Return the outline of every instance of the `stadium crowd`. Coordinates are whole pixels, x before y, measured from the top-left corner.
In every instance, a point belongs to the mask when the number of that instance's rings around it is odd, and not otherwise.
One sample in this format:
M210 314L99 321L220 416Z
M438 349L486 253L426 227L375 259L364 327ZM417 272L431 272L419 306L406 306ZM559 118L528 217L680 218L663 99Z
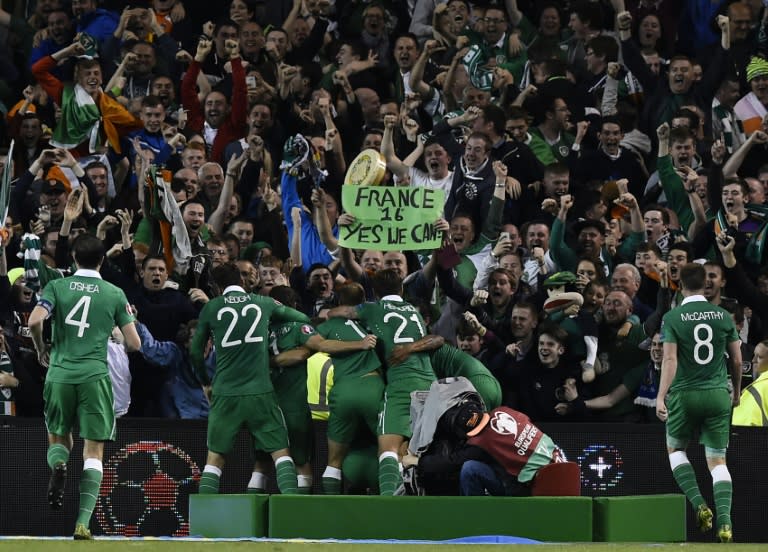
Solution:
M388 374L410 355L428 355L435 377L465 375L474 383L489 409L510 406L537 422L656 422L663 314L683 301L678 289L681 267L698 260L706 267L705 298L731 312L742 340L744 398L735 415L743 425L768 425L768 360L766 339L768 203L768 10L760 0L598 0L560 1L370 0L232 0L227 6L187 1L4 0L0 13L0 156L8 205L0 252L0 397L7 415L42 416L44 376L26 322L47 282L70 273L70 245L80 233L94 233L109 250L100 274L123 290L136 311L142 350L128 354L115 331L108 355L118 416L206 419L209 405L201 384L216 373L216 350L206 349L202 380L193 368L192 344L201 309L222 292L212 274L217 267L236 262L245 291L273 297L305 314L313 324L274 325L270 332L273 382L278 390L287 371L310 372L307 401L280 405L301 425L343 408L339 398L355 399L354 386L325 394L334 377L325 364L348 355L326 344L340 334L334 315L352 323L364 347L380 353L366 356L368 371L384 377L366 397L375 418ZM444 213L433 225L446 237L435 251L350 250L338 238L357 223L342 207L342 182L361 150L379 150L384 186L423 186L444 191ZM361 320L351 322L352 306L397 295L398 285L424 321L423 334L394 349ZM339 470L347 448L375 451L375 421L347 431L328 463Z

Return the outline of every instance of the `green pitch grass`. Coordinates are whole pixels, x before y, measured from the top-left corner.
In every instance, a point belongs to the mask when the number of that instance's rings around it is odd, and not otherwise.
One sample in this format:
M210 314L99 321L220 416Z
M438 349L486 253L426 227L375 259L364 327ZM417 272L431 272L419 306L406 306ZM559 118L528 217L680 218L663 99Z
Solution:
M59 541L30 539L26 540L0 541L0 551L5 552L102 552L308 552L393 552L397 551L430 552L466 552L478 550L489 552L508 550L515 552L710 552L732 550L755 552L766 550L766 544L653 544L591 543L528 545L416 544L405 543L381 544L298 542L243 542L187 541L179 542L146 540L142 541L97 540L89 542Z

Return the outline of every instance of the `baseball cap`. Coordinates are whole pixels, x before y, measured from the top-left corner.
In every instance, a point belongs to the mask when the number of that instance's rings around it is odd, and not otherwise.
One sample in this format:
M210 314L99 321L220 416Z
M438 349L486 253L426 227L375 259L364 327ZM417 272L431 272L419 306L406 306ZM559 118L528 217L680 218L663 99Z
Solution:
M95 37L85 32L81 32L78 37L78 40L85 50L83 54L77 56L78 58L91 60L99 57L98 52L98 45Z
M485 425L489 418L481 403L473 400L468 400L454 407L452 414L452 422L451 427L454 433L460 438L469 437L477 434Z

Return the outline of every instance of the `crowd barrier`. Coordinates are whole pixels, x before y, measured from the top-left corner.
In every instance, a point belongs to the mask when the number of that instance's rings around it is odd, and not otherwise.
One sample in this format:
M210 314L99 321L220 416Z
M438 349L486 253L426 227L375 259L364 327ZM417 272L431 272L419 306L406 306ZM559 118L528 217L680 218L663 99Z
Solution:
M145 419L119 419L116 441L105 446L104 477L93 524L94 534L135 536L186 535L189 531L189 495L195 492L206 454L206 422ZM542 428L562 447L568 458L580 465L583 497L606 497L679 493L670 473L662 425L594 424L542 424ZM50 511L45 500L49 472L46 462L46 432L42 419L0 417L0 535L48 536L71 534L77 512L77 483L67 486L63 511ZM736 540L740 542L768 542L768 526L765 522L768 505L768 470L765 465L768 448L768 431L758 428L733 428L728 461L734 484L733 516ZM241 434L224 470L221 487L222 493L243 493L250 476L252 461L247 435ZM711 480L705 466L702 447L695 444L689 451L705 497L712 505ZM317 493L326 453L324 424L316 425L317 459L315 463L315 489ZM82 442L78 438L68 468L74 480L80 480ZM696 531L692 513L688 507L688 541L712 541L712 535L701 535Z

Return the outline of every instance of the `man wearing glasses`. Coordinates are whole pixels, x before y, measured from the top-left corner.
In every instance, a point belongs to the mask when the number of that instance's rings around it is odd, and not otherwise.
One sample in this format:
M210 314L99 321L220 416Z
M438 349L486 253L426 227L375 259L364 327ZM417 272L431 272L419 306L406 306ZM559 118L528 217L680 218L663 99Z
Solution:
M225 241L216 237L211 237L206 243L206 247L212 261L212 269L230 261L228 250Z
M540 116L540 122L537 126L529 128L531 135L542 139L549 147L556 160L560 162L567 162L573 148L575 158L579 148L574 147L575 137L569 132L574 126L570 119L571 111L565 98L547 94L542 94L541 100L542 112Z
M483 24L481 32L469 31L470 45L469 50L462 60L470 77L472 84L478 88L488 90L492 88L494 79L499 75L497 69L502 69L508 71L515 77L515 81L519 82L526 59L524 52L521 48L518 34L508 32L508 23L505 12L500 7L492 6L485 10L485 14L481 19Z

